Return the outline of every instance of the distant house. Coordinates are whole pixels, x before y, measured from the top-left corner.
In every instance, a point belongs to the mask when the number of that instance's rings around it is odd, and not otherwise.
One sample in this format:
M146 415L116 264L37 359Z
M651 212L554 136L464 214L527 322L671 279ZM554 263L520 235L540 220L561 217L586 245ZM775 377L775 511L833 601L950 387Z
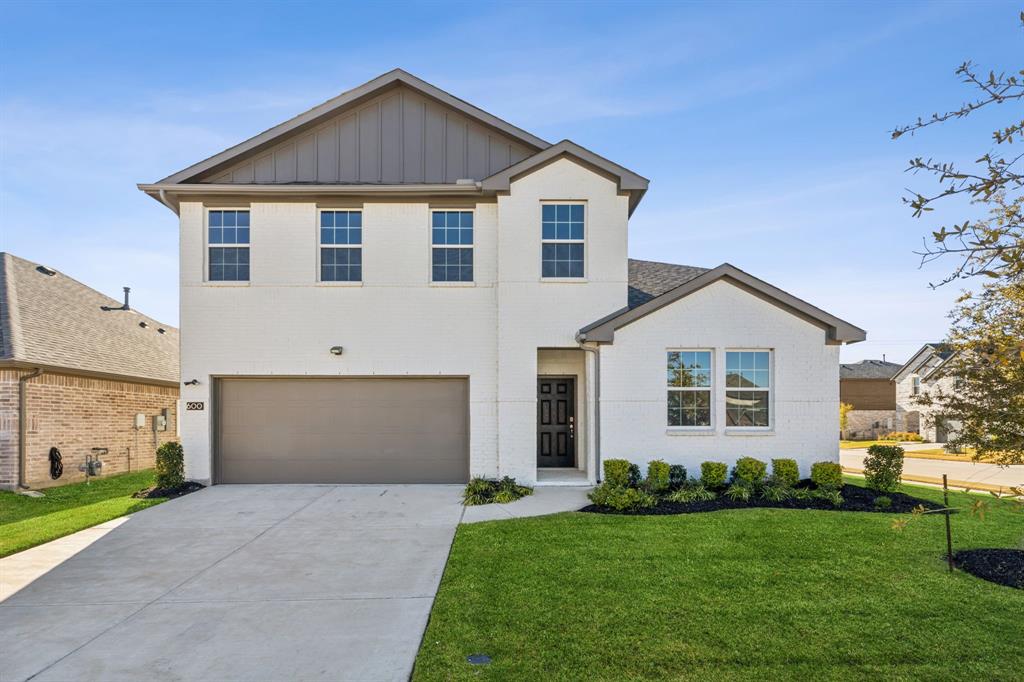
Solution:
M840 401L854 407L847 415L847 426L842 437L856 439L864 439L875 438L885 433L902 429L897 414L896 387L892 380L893 375L900 369L901 365L883 360L869 359L855 363L841 364L840 369Z
M955 430L956 424L947 420L933 407L921 405L918 397L941 390L948 393L955 389L957 379L947 372L947 363L954 355L954 350L949 343L930 343L924 345L914 356L895 373L893 379L895 387L898 417L904 425L903 430L918 432L926 441L943 443L947 441L951 431Z
M85 476L77 468L96 447L109 450L102 458L104 475L154 466L154 451L162 441L177 440L178 360L178 330L146 316L51 268L0 252L0 488L39 487L80 480ZM51 448L59 450L64 471L56 481L51 475Z

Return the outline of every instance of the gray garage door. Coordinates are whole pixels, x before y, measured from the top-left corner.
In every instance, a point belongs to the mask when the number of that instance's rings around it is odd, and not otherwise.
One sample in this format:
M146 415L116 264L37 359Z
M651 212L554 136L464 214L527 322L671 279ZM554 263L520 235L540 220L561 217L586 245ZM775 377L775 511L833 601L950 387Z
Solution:
M454 378L394 379L367 378L363 379L226 379L218 381L217 444L215 451L215 481L219 483L461 483L468 480L468 381Z

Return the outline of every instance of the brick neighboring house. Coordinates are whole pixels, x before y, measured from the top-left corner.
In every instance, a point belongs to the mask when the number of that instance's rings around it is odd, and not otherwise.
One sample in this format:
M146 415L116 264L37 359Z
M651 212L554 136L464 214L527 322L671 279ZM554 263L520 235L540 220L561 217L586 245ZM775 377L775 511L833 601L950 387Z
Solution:
M945 343L930 343L924 345L914 356L895 373L893 380L896 390L897 413L906 430L919 433L927 442L945 443L948 439L950 431L955 431L957 426L956 422L946 420L931 407L922 405L917 402L917 396L940 390L948 394L956 389L956 378L945 371L947 361L954 355L954 351L950 345Z
M893 375L900 370L901 365L883 360L869 359L856 363L842 364L840 368L840 401L854 407L847 415L847 426L841 436L850 439L872 439L895 430L902 430L902 423L897 413L896 386L892 380Z
M110 450L102 458L104 475L151 467L159 443L177 439L178 361L178 330L147 317L61 273L7 253L0 253L0 488L45 487L84 479L78 468L95 446ZM62 454L63 474L57 481L50 477L50 450L55 446ZM143 425L136 429L136 415L142 415Z

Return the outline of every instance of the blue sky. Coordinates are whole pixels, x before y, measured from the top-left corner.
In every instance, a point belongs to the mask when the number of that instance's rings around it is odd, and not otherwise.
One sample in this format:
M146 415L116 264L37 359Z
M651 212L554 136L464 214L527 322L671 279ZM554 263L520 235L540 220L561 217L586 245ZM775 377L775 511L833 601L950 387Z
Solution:
M135 183L155 181L397 66L552 142L567 137L652 179L651 189L631 221L631 256L710 267L727 261L869 330L869 342L843 348L844 361L883 355L900 362L923 342L942 338L958 285L929 289L953 264L944 261L920 270L914 251L943 214L916 221L900 203L903 187L933 188L929 179L904 174L907 159L919 155L971 161L989 148L991 130L1012 118L1010 110L988 112L893 143L887 131L920 115L954 106L971 94L952 73L967 58L994 68L1018 68L1024 38L1013 3L508 3L84 3L6 2L0 10L0 248L55 267L115 297L130 284L136 307L166 323L178 323L176 216L135 189Z

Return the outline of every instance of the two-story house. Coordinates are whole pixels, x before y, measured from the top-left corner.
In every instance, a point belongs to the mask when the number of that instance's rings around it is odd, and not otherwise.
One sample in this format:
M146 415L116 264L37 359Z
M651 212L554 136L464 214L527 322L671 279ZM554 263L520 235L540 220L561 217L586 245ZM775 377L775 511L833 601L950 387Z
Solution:
M951 433L956 431L958 423L944 418L935 405L921 404L920 398L928 394L935 395L940 392L949 394L956 390L957 382L955 375L948 372L948 362L954 355L954 350L950 344L938 342L925 344L893 376L897 407L897 417L902 425L901 430L919 433L928 442L946 443Z
M394 70L176 174L139 188L180 215L182 433L188 477L211 482L464 482L472 475L513 476L526 483L586 483L598 480L602 458L623 457L642 463L655 457L694 468L704 459L733 460L741 456L796 457L806 475L813 460L837 459L838 346L865 339L864 331L728 264L705 269L628 259L627 223L648 189L648 179L570 141L551 144L400 70Z

